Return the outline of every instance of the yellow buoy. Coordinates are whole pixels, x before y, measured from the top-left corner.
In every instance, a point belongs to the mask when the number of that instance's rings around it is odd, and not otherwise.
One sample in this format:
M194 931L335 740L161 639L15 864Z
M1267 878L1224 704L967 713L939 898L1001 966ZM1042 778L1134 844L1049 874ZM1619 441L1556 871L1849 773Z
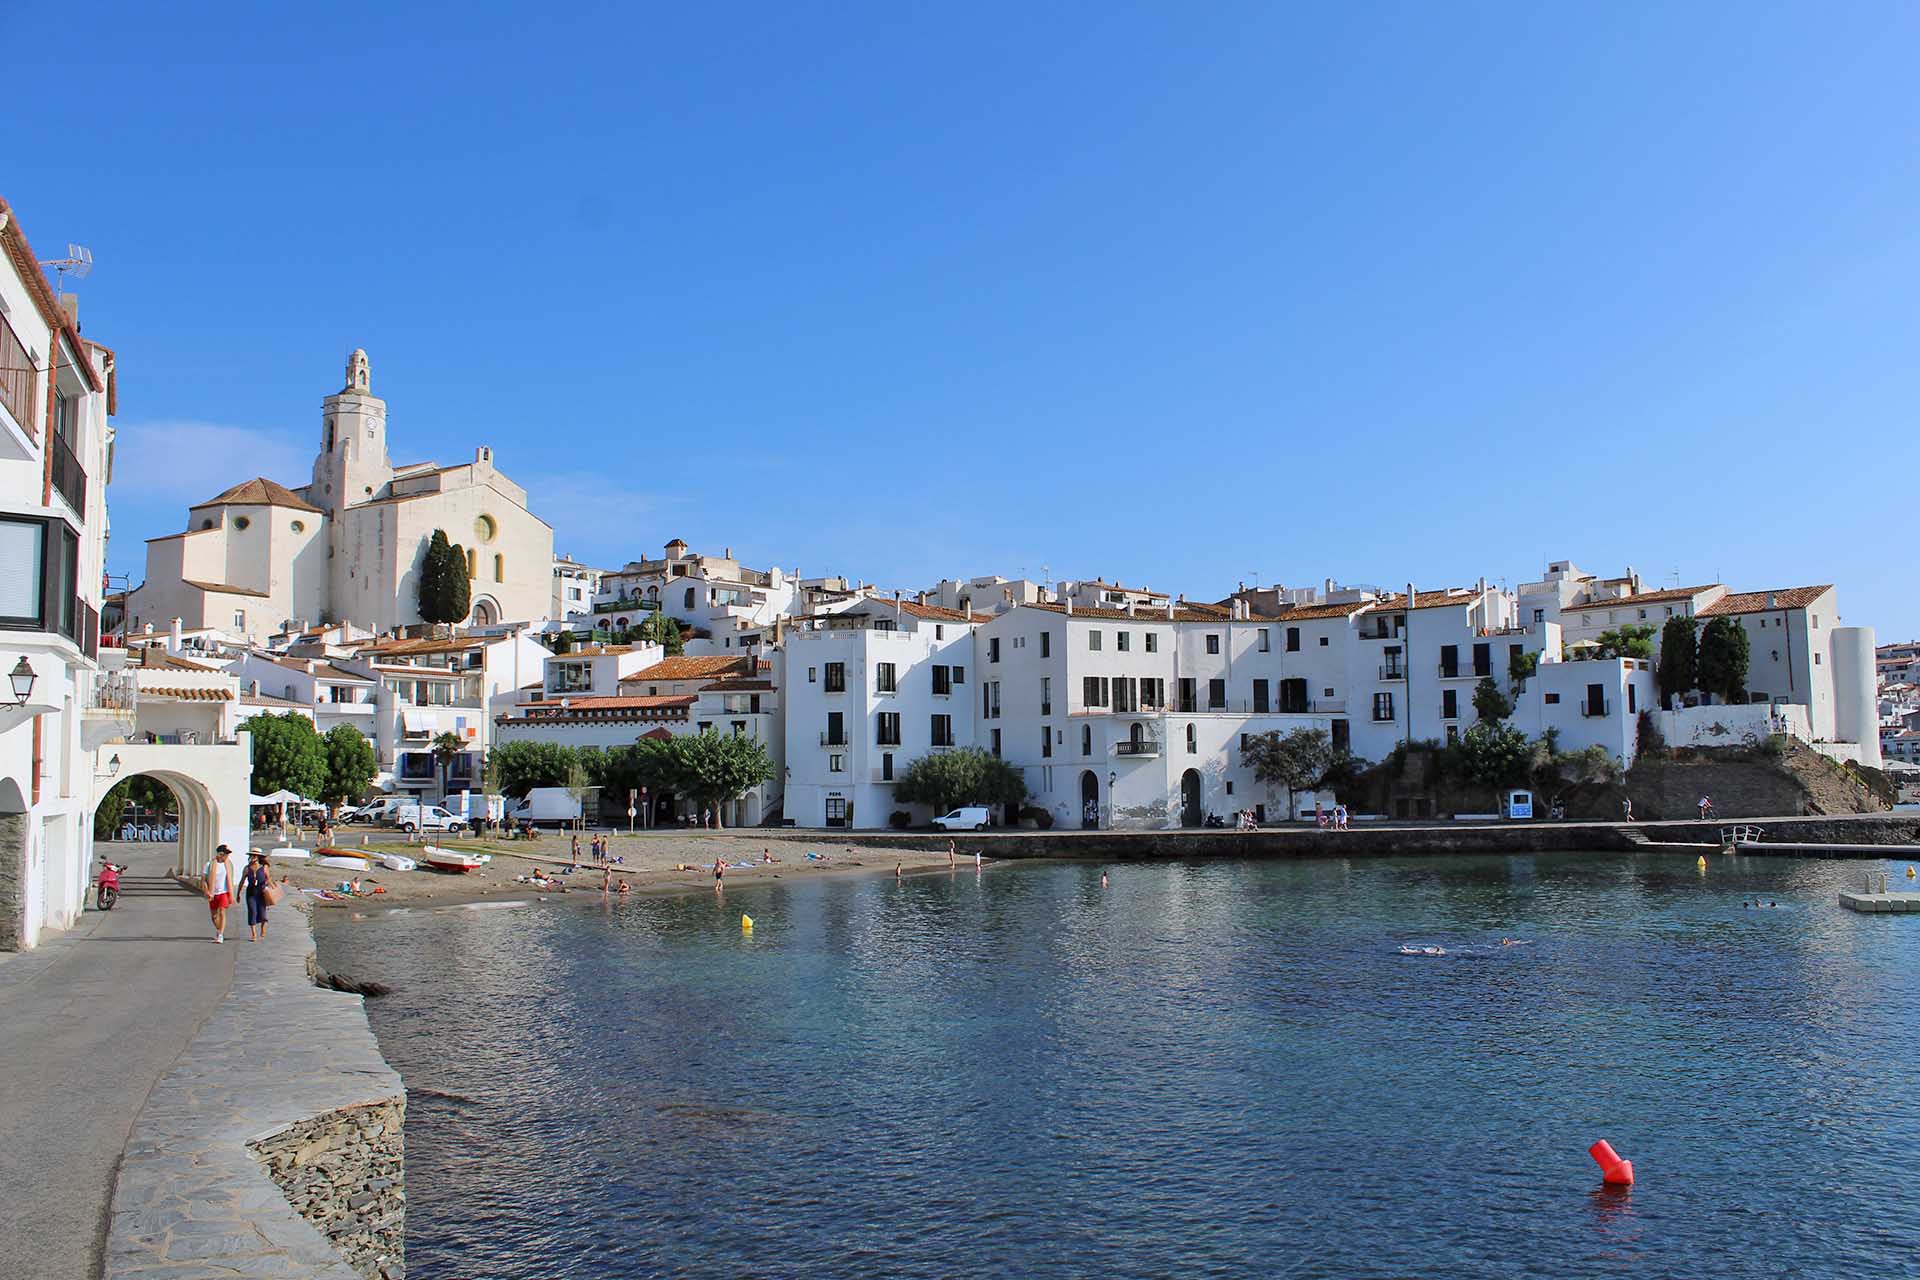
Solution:
M1704 871L1707 867L1707 860L1703 854L1697 858L1697 865L1698 869Z
M751 934L753 930L754 924L752 917L748 915L743 914L741 918L741 929L743 934Z
M1906 877L1911 880L1916 878L1916 871L1914 866L1910 864L1906 870Z

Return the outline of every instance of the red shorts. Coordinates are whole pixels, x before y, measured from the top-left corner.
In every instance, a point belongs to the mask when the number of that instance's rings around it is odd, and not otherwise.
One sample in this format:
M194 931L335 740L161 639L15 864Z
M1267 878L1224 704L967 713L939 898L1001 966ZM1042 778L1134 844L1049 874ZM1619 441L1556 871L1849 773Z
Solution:
M209 898L209 906L211 911L218 911L226 909L232 905L232 896L227 893L216 893Z

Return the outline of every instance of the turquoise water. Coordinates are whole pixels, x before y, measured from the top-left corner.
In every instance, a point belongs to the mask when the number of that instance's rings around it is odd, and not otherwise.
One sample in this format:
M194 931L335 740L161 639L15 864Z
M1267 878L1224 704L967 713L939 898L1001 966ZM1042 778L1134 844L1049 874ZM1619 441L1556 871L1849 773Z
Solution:
M409 1273L412 1278L658 1275L978 1276L1884 1276L1916 1274L1920 917L1858 916L1835 905L1868 864L1716 857L1703 877L1688 857L1557 856L1333 862L1010 866L976 874L788 883L688 897L391 915L322 926L324 963L398 988L368 1007L386 1053L408 1081ZM1637 1166L1631 1192L1604 1191L1584 1148L1604 1136ZM1400 957L1402 942L1446 947L1442 958Z

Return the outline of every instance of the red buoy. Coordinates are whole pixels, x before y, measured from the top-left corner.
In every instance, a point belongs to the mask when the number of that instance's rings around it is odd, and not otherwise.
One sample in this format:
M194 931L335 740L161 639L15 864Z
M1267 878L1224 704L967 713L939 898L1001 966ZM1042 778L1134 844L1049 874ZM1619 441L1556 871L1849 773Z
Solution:
M1589 1147L1589 1153L1600 1167L1603 1175L1603 1183L1608 1185L1631 1186L1635 1180L1631 1162L1621 1158L1606 1140L1601 1140Z

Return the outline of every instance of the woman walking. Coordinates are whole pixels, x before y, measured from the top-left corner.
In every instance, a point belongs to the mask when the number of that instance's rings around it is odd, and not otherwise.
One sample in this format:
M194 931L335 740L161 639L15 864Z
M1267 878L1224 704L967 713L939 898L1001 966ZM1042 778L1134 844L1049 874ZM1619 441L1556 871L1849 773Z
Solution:
M244 897L251 942L264 940L268 907L267 898L271 875L265 855L257 852L250 853L247 865L240 875L240 886Z

